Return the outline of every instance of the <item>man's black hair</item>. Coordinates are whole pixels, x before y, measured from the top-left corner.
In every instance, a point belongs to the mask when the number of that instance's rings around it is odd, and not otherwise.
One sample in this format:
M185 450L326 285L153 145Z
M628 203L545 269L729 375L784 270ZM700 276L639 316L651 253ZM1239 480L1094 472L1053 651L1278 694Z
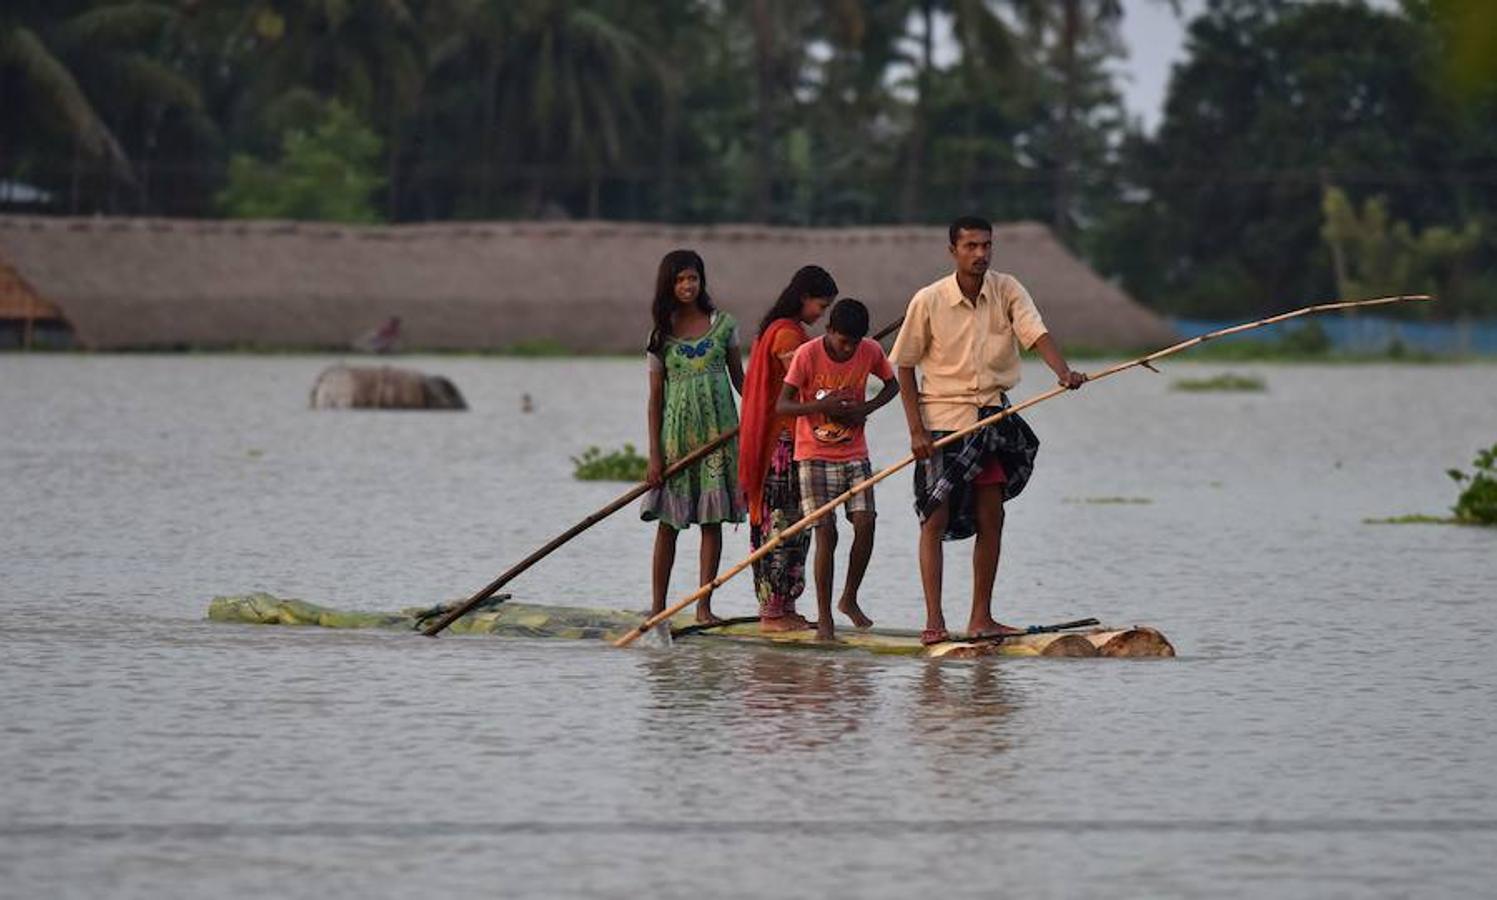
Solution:
M867 307L855 298L843 297L832 307L828 323L828 329L853 339L861 339L867 335L869 328L869 313Z
M956 218L949 226L949 243L954 247L957 243L960 232L964 230L972 230L990 233L994 230L991 222L983 218L969 215Z

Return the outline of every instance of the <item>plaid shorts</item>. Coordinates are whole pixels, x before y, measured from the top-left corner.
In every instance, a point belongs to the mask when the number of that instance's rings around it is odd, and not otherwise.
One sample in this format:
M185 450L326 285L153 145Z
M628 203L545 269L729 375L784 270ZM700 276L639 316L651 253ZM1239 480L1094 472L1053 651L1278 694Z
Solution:
M863 458L848 461L807 460L796 461L796 467L799 481L803 516L809 515L848 490L856 484L870 478L873 474L869 459ZM842 505L849 519L854 512L875 513L873 488L869 487L855 495ZM830 520L826 516L812 524L813 528Z

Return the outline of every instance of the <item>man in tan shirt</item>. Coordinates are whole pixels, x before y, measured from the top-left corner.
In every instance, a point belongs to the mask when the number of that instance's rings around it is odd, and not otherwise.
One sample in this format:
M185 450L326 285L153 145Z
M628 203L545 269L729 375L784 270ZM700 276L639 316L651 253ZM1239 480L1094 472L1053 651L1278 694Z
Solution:
M1000 555L1004 500L1017 496L1028 481L1039 441L1020 417L1014 414L936 450L933 441L989 417L1008 405L1006 393L1020 381L1019 345L1038 352L1066 388L1077 389L1087 376L1071 370L1025 288L1011 275L989 271L992 252L992 225L979 217L961 217L950 224L950 249L957 271L915 293L891 353L917 462L915 474L916 507L921 519L919 558L927 613L923 644L949 640L942 606L943 540L958 540L975 535L973 599L967 630L972 637L992 637L1021 631L999 623L992 617L991 600ZM917 388L915 367L922 376Z

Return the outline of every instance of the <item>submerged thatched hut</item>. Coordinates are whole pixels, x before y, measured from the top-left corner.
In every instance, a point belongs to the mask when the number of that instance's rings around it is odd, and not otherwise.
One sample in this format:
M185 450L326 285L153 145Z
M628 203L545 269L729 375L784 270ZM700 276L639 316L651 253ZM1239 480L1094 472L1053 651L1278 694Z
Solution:
M79 345L91 348L342 348L390 316L400 316L405 349L489 350L540 342L579 351L625 351L642 347L649 324L648 307L657 261L667 250L695 247L707 262L710 289L720 306L753 323L798 266L815 262L831 270L845 293L865 300L880 323L899 316L914 291L950 270L945 230L937 227L806 229L743 225L691 226L589 222L508 222L364 227L274 222L0 216L0 263L8 265L68 322ZM1091 270L1037 223L1000 225L995 234L996 268L1016 274L1036 298L1052 330L1067 344L1126 349L1168 342L1172 335L1166 323Z
M64 346L70 341L71 331L59 308L41 297L15 270L0 258L0 347L17 346L24 348L41 345L48 346Z

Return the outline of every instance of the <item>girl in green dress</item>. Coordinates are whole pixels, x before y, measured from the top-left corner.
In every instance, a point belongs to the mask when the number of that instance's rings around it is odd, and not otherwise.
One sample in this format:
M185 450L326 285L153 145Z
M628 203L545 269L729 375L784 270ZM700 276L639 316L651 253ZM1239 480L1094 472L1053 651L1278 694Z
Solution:
M679 531L695 523L701 528L699 585L708 583L717 576L722 550L722 522L744 522L746 509L737 481L737 444L736 437L667 481L661 475L672 463L739 424L732 390L742 393L743 373L736 323L730 315L716 310L708 294L704 263L696 252L676 249L661 259L652 309L654 327L648 343L649 381L649 464L647 478L652 487L642 502L641 519L658 522L654 547L652 578L652 614L664 611ZM716 622L708 596L695 607L698 622Z

